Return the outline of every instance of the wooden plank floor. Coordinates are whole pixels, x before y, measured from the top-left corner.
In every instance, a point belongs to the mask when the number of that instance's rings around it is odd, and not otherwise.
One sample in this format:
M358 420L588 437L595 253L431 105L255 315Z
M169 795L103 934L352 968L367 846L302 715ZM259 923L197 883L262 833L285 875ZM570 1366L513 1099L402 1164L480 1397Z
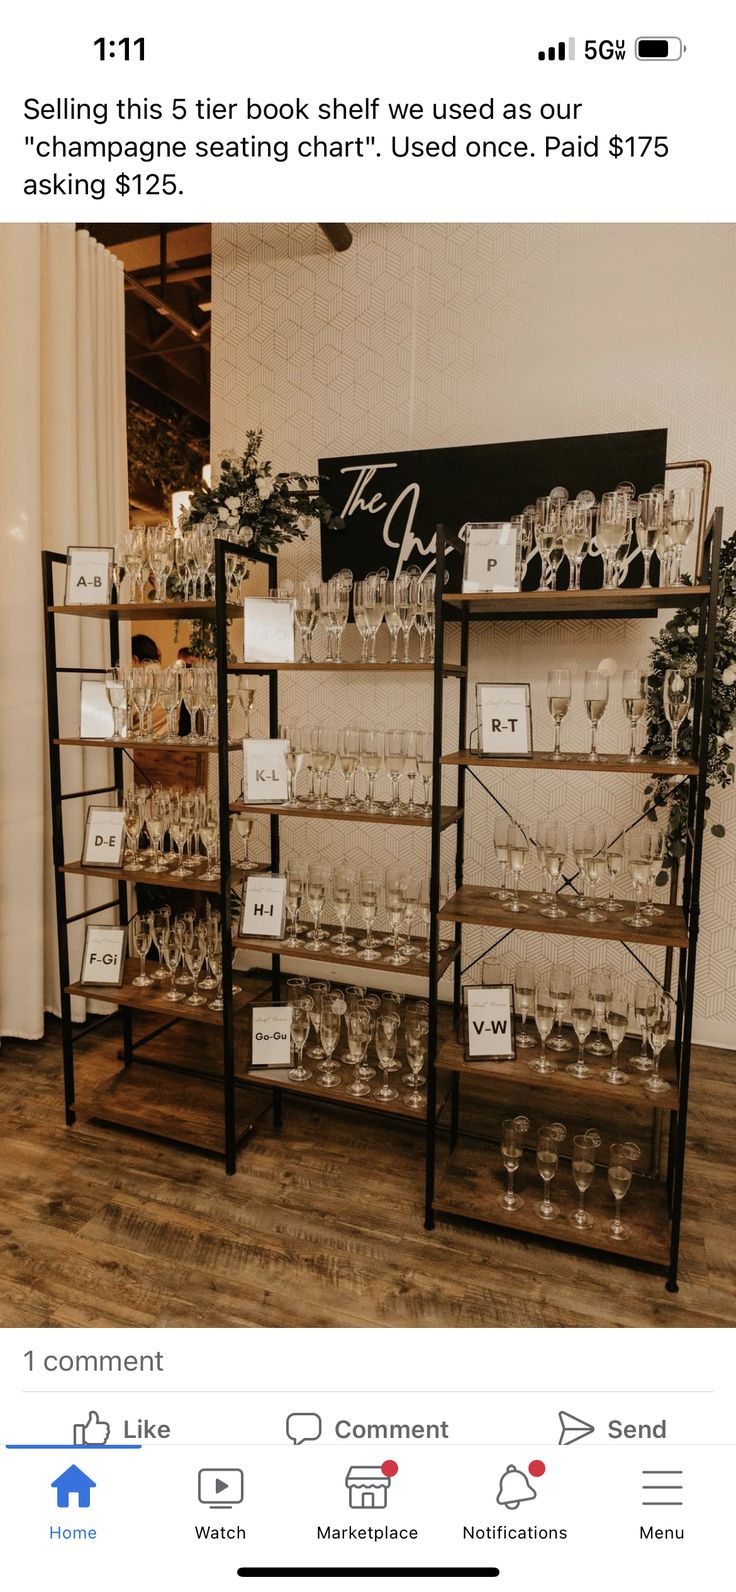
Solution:
M112 1129L94 1119L96 1096L120 1071L117 1035L91 1037L79 1059L77 1125L67 1130L62 1117L58 1023L52 1022L42 1045L3 1041L0 1071L0 1326L543 1327L723 1327L736 1325L736 1240L732 1218L736 1084L731 1054L700 1049L695 1058L679 1294L668 1295L661 1277L446 1220L430 1235L422 1227L423 1143L416 1126L289 1099L280 1135L264 1117L240 1153L237 1176L226 1179L221 1163L156 1139ZM148 1070L142 1094L172 1101L217 1087ZM262 1094L246 1090L242 1099L254 1118L263 1105ZM193 1032L192 1064L201 1066L204 1029ZM463 1122L481 1121L482 1111L471 1099ZM164 1035L149 1047L160 1056L173 1039ZM176 1040L176 1059L186 1063L187 1043Z

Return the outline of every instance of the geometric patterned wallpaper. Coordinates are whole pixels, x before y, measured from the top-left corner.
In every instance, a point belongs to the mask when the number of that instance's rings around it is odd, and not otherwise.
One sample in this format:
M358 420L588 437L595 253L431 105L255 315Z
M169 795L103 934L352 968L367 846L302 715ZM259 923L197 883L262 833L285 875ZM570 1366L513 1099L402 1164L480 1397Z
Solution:
M314 225L235 225L213 227L212 459L243 441L247 429L263 427L265 453L278 466L313 470L320 455L467 444L666 425L671 460L706 456L713 462L712 504L724 504L726 536L736 527L736 228L728 226L612 225L355 225L352 249L338 256ZM479 625L471 630L471 676L531 681L536 744L553 744L544 688L549 661L569 662L578 674L577 698L563 731L568 747L586 744L581 692L582 670L609 656L622 668L645 652L653 622L610 622L583 629L561 622ZM736 1048L736 796L731 791L714 802L711 818L726 824L726 839L706 838L695 1025L696 1038ZM284 719L407 726L430 722L428 687L378 676L367 693L364 677L293 679L284 694ZM542 811L572 821L581 813L616 822L637 810L638 781L497 771L494 787L505 804L530 819ZM423 832L346 825L353 862L368 853L385 861L411 855L421 869L429 857ZM596 943L513 934L498 950L510 968L521 954L547 961L563 955L581 965L617 959L619 953ZM467 780L466 879L493 881L492 804ZM291 822L283 827L288 850L312 848L332 860L343 852L342 826ZM606 751L626 744L619 683L615 678L599 744ZM311 539L283 557L281 576L309 574L318 564L318 546ZM467 938L465 961L485 949L475 930ZM621 972L636 974L624 951Z

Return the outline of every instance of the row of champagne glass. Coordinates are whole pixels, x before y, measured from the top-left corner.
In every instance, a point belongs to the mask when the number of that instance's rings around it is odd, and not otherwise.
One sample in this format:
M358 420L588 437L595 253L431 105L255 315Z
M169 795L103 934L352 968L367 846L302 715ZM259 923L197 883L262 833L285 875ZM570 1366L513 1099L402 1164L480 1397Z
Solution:
M339 806L344 811L387 812L392 815L408 813L429 817L432 773L432 736L428 731L383 731L370 728L350 726L337 730L331 726L289 728L283 725L279 735L286 744L286 758L289 781L289 799L291 803L325 810ZM389 804L376 800L376 782L382 774L392 782ZM345 782L341 798L329 797L329 780L336 767ZM303 770L307 776L307 789L297 792L297 780ZM399 796L402 778L408 781L408 800L403 802ZM365 781L365 790L362 798L355 792L358 774Z
M358 959L400 967L412 960L427 961L430 920L430 881L398 865L389 865L383 874L375 867L355 868L345 863L330 865L294 857L286 865L286 902L289 924L284 946L296 951L301 946L312 950L333 951L337 955L357 955ZM339 925L340 933L331 937L320 924L328 905ZM384 913L390 930L388 947L383 936L375 933L375 925ZM366 934L358 942L348 930L354 916L362 926ZM302 913L312 920L312 931L303 938L299 931L299 918ZM443 873L440 889L441 899L450 891L449 875Z
M434 657L436 585L434 576L423 576L418 569L410 568L390 580L388 570L381 570L356 582L348 569L326 582L307 580L298 583L294 592L296 625L299 633L302 661L312 661L313 638L319 625L324 631L328 661L342 662L342 640L350 615L352 596L352 615L362 641L361 662L376 663L376 641L384 622L391 642L390 662L411 662L411 636L414 631L418 639L418 662L432 662ZM290 588L284 588L283 595L290 596Z
M556 590L559 570L564 558L568 561L570 586L579 590L581 565L586 556L603 558L603 587L617 587L626 577L634 532L644 563L643 585L651 585L650 566L655 550L659 558L663 585L680 584L682 554L693 532L695 508L693 489L679 486L668 493L662 484L636 497L636 488L626 481L613 490L603 493L598 503L592 490L582 490L572 501L566 488L558 486L528 505L510 521L517 529L526 560L536 551L542 564L542 585Z
M213 744L216 738L217 714L217 685L215 664L210 661L187 666L175 665L166 669L155 663L112 667L105 672L106 695L113 712L114 726L113 739L135 741L156 739L165 743L188 744ZM247 735L255 689L244 676L227 675L228 712L231 719L238 704L244 714L239 733ZM191 727L187 734L181 735L181 708L187 709Z
M196 524L178 531L169 523L148 526L131 525L115 546L112 578L118 601L122 601L123 581L128 583L127 597L132 602L143 602L150 577L153 584L155 601L164 603L170 596L183 601L212 599L215 589L215 544L219 535L229 536L214 516L206 516ZM244 550L243 558L228 554L226 561L227 600L236 600L248 568Z
M616 824L607 826L584 818L574 822L571 845L569 831L563 823L554 819L541 822L533 838L527 828L500 814L494 822L493 841L495 855L502 871L502 886L489 893L511 913L525 913L531 908L519 898L521 880L531 855L535 857L544 875L544 888L531 896L541 915L556 920L576 914L582 922L601 923L631 904L617 894L626 869L632 879L636 899L633 915L622 917L621 922L636 928L647 928L665 910L653 902L653 889L661 872L666 830L655 821L644 819L626 832ZM568 871L572 860L584 886L578 898L560 893L573 880ZM596 902L596 890L603 879L608 881L608 898L600 907Z
M665 671L663 682L663 707L671 732L671 746L667 762L678 763L677 742L680 727L690 713L692 684L691 678L676 668ZM647 691L647 673L641 665L622 673L621 701L630 729L629 763L640 761L637 751L637 730L646 709ZM588 759L591 763L600 762L597 746L598 727L609 705L610 693L610 677L604 670L586 670L584 677L583 696L586 712L591 724L591 743ZM556 761L562 757L560 743L561 725L569 710L572 698L573 674L569 666L549 670L547 676L547 703L556 729L552 756Z
M648 1093L655 1096L669 1092L670 1085L659 1073L661 1054L670 1036L675 1006L668 992L651 976L636 980L633 990L606 965L584 974L574 974L571 966L560 960L548 968L529 958L518 962L512 977L516 1013L521 1020L516 1037L517 1048L525 1052L528 1068L545 1076L558 1071L558 1058L575 1053L575 1044L564 1028L571 1023L577 1042L577 1055L565 1064L565 1070L575 1078L588 1079L598 1076L607 1083L618 1087L628 1084L631 1075L620 1065L619 1052L627 1032L639 1030L642 1049L629 1062ZM510 981L497 958L489 957L482 964L482 982L487 986ZM600 1073L586 1060L586 1055L609 1060L609 1065ZM527 1026L529 1017L534 1020L539 1038L539 1047Z
M129 925L129 941L132 954L140 958L140 971L132 982L138 988L161 989L164 998L173 1005L181 1003L195 1007L207 1006L214 1011L223 1011L222 982L222 933L219 913L213 908L200 918L192 910L174 917L167 905L153 911L137 914ZM152 969L147 960L152 943L158 953L159 965ZM215 991L212 1000L203 991Z
M291 1044L295 1063L288 1075L292 1082L303 1083L313 1077L313 1071L305 1065L304 1052L311 1028L316 1040L306 1054L319 1064L314 1081L321 1089L343 1088L347 1094L357 1097L372 1096L385 1103L398 1099L399 1093L393 1082L398 1081L410 1087L410 1093L403 1097L403 1103L418 1110L427 1098L420 1092L427 1055L428 1011L427 1002L407 1002L402 994L374 994L357 985L336 989L327 981L294 978L287 980L286 997L291 1009ZM376 1077L376 1068L370 1065L368 1054L372 1044L383 1083L372 1091L370 1080ZM395 1055L401 1039L409 1072L402 1074L402 1063ZM345 1085L340 1071L343 1064L353 1067L352 1081ZM336 1053L343 1031L347 1047L340 1057Z
M216 798L211 798L203 787L185 789L180 786L164 787L158 784L151 786L133 786L124 793L125 828L127 843L125 868L130 873L144 872L165 874L170 878L183 879L197 872L199 879L216 881L219 877L219 805ZM203 857L207 864L206 871L201 872ZM141 841L147 841L147 849L142 848Z
M602 1142L601 1134L594 1128L573 1136L571 1155L572 1178L578 1194L578 1205L569 1212L567 1219L577 1230L587 1230L595 1226L595 1220L585 1208L585 1196L594 1181L596 1166L596 1153ZM610 1144L608 1156L608 1183L614 1202L614 1217L605 1227L606 1234L619 1242L631 1238L631 1229L621 1218L621 1204L631 1185L634 1168L641 1155L640 1147L631 1140ZM562 1214L560 1208L551 1198L551 1185L558 1171L560 1150L567 1137L567 1129L560 1122L539 1128L536 1138L536 1167L543 1184L543 1199L536 1207L537 1214L545 1221L557 1220ZM499 1206L506 1211L519 1211L525 1202L514 1187L514 1177L522 1164L526 1139L531 1127L528 1117L519 1115L503 1121L501 1129L501 1156L507 1175L507 1190L497 1198Z

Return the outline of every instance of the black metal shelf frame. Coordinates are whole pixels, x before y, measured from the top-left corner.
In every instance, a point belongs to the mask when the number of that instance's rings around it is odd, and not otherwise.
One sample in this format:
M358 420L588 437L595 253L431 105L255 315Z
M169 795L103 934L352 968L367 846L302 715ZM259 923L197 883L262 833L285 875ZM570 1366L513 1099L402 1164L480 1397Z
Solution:
M700 911L700 889L707 786L708 744L719 592L719 569L723 522L722 508L715 509L700 542L697 579L702 589L696 596L683 587L683 598L697 613L697 667L693 697L691 758L697 768L682 777L689 783L686 844L682 882L682 904L687 930L687 945L679 948L675 980L676 1012L674 1046L679 1092L679 1108L670 1114L666 1179L670 1228L666 1289L677 1292L692 1041L693 1010ZM425 1225L431 1231L442 1210L436 1201L438 1006L437 980L431 980L430 993ZM440 771L442 716L436 683L442 676L447 604L438 595L436 625L434 777L437 782ZM467 733L467 672L469 629L472 605L453 598L452 618L459 620L461 661L466 669L461 683L463 736ZM433 968L438 938L440 828L433 812L430 963ZM464 813L457 825L456 889L463 883L465 826L464 797L465 766L460 765L457 801ZM462 988L462 925L458 921L454 930L459 950L454 967L453 1015L456 1026L460 1020ZM450 1155L455 1147L459 1133L460 1074L454 1073L450 1093ZM457 546L456 539L437 526L437 591L442 594L447 546ZM618 605L602 604L598 611L572 616L578 621L626 617L626 593ZM541 604L534 615L523 614L526 622L557 617L552 593L550 605ZM516 617L511 598L499 614L483 614L485 622L502 622ZM671 986L673 950L667 949L664 982ZM653 1106L653 1137L657 1144L661 1111ZM517 922L508 931L525 928ZM485 1080L490 1091L494 1081ZM490 1214L487 1226L495 1225ZM530 1231L526 1238L538 1237Z

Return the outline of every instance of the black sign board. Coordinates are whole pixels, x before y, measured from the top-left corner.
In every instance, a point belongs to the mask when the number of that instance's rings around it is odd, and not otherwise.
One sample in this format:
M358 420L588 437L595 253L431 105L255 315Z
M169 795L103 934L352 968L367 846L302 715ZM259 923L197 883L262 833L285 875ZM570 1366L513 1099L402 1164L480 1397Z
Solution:
M507 520L559 484L573 497L588 488L597 498L626 480L635 486L637 495L664 481L668 432L664 428L537 440L326 458L319 461L323 495L346 522L345 532L322 531L322 573L325 580L345 566L358 578L384 567L393 575L411 564L428 573L434 566L435 526L440 523L454 533L466 522ZM602 559L586 558L582 567L582 587L593 588L602 585ZM462 576L462 555L449 555L449 588L459 590ZM641 585L643 567L640 554L629 564L625 585ZM524 580L525 590L539 585L540 562L534 558ZM558 581L562 590L568 585L567 560L563 560ZM652 580L657 580L657 556L652 565Z

